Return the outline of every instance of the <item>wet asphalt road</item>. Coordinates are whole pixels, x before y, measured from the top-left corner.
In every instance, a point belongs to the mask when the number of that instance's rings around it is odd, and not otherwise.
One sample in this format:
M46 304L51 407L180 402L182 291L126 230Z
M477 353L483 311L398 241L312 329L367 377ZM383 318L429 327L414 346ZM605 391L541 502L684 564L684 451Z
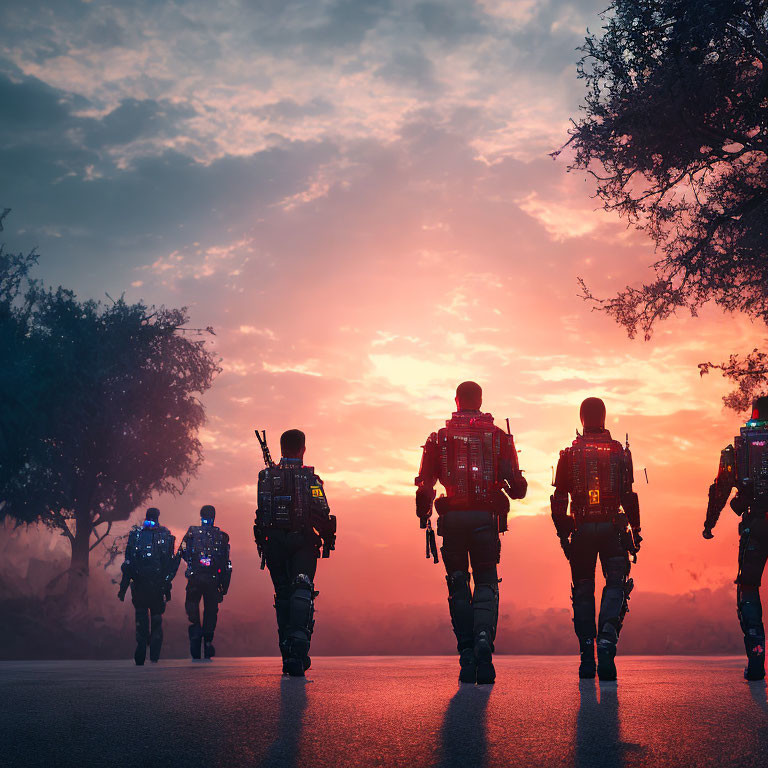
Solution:
M565 766L613 768L639 766L688 767L768 766L768 707L765 683L744 683L739 658L631 657L619 658L619 683L578 682L575 657L498 657L496 686L458 686L455 658L316 658L306 680L281 678L277 659L217 659L208 664L171 660L137 669L130 661L56 662L0 662L0 766L186 766L352 767Z

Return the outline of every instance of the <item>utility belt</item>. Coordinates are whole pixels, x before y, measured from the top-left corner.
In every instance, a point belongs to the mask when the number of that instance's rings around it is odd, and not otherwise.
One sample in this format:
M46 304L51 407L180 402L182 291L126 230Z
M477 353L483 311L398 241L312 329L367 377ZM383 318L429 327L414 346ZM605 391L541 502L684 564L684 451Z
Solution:
M571 513L573 517L575 528L587 523L593 523L610 522L615 523L619 522L619 517L621 514L619 507L606 509L602 508L598 509L591 509L588 507L578 507L571 505Z
M294 514L289 516L265 515L261 520L257 514L255 528L267 534L271 531L281 531L299 533L303 533L311 528L311 522L309 514L300 516Z
M434 506L438 516L438 526L442 516L451 511L468 511L472 510L487 511L495 517L498 531L502 533L508 530L507 518L509 510L509 499L499 490L493 493L493 498L479 499L471 499L467 497L455 497L441 496L435 500Z

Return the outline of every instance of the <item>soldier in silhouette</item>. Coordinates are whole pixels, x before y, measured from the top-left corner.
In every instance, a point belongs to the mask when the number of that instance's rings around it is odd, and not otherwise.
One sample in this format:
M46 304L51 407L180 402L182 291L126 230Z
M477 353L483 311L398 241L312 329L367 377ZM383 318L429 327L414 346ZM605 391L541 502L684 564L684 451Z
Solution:
M630 563L629 554L636 554L641 539L638 497L633 490L633 465L629 449L613 439L605 426L606 407L600 398L589 397L581 404L580 414L583 430L568 448L561 451L554 482L555 490L551 498L552 518L563 549L570 562L572 577L572 597L575 632L579 640L581 657L579 678L595 678L595 638L597 638L597 672L601 680L616 680L615 658L618 639L626 612L633 581L629 579ZM595 569L598 555L605 579L597 625L595 623Z
M171 599L171 583L179 564L174 555L175 539L167 528L159 524L159 510L155 507L147 509L144 523L133 527L129 534L124 561L121 567L122 577L117 597L123 601L129 585L135 611L136 637L135 663L142 666L145 662L148 645L151 662L156 663L159 659L163 637L162 620L166 602Z
M216 511L212 505L205 505L200 510L201 524L196 526L190 526L181 543L178 554L186 563L185 575L187 579L185 608L189 622L190 655L194 659L201 659L201 647L205 659L211 659L215 654L213 639L217 622L218 608L229 588L232 570L228 535L214 524ZM204 608L202 622L200 618L200 604L202 600Z
M260 472L258 482L258 505L254 527L255 539L268 567L275 588L274 603L277 621L279 645L283 662L283 674L302 678L311 664L309 653L314 624L314 601L318 594L314 588L314 579L322 544L322 556L327 558L335 547L336 519L330 512L322 481L312 467L303 465L306 443L304 432L293 428L280 435L281 459Z
M754 402L751 417L741 429L733 444L726 447L721 454L718 475L709 490L709 499L703 533L705 539L713 539L713 529L734 488L738 491L731 501L732 510L741 517L740 525L739 566L737 581L737 607L748 661L744 673L745 679L752 681L765 679L765 634L759 588L768 555L768 397L760 397Z
M424 527L431 516L433 503L438 515L437 532L443 539L442 554L447 576L449 610L459 653L459 682L489 684L495 682L495 670L492 662L498 617L499 595L497 567L500 557L500 531L505 531L509 502L504 492L512 499L523 499L528 486L520 470L512 436L494 425L492 414L481 412L483 390L476 382L466 381L456 389L456 410L443 428L431 434L424 445L420 471L416 481L416 512ZM435 484L439 481L446 491L435 501ZM470 562L475 589L471 587Z

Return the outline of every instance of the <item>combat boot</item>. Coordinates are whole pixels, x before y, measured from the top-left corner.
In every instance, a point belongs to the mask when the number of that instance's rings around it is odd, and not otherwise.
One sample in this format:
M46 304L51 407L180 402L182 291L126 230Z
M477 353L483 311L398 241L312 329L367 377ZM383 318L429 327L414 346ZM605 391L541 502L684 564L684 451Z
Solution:
M134 656L135 664L138 666L144 665L146 658L146 654L147 646L146 641L140 640L137 644Z
M759 681L765 679L765 643L764 638L758 638L746 637L745 642L748 662L747 666L744 670L744 678L748 681Z
M204 640L203 648L204 658L211 660L215 655L215 648L212 643L212 640Z
M475 640L474 651L476 663L476 680L477 684L493 684L495 681L495 670L492 660L493 646L489 634L484 630L479 632Z
M598 641L597 648L597 673L600 681L615 681L617 678L617 672L615 664L616 645L606 641Z
M593 637L580 641L580 663L578 673L580 679L594 679L596 674L596 669L594 641Z
M298 657L290 657L284 661L284 670L286 670L288 675L292 677L305 677L305 669L303 659Z
M475 684L477 681L477 663L475 657L474 650L470 648L461 651L460 656L460 667L459 682Z

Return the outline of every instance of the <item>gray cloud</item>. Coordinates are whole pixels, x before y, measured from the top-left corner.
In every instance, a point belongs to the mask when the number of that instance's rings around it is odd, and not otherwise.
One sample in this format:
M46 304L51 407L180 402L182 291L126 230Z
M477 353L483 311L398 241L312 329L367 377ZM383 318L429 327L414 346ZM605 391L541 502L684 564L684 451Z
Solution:
M434 64L431 59L424 54L420 47L414 47L392 51L391 58L375 70L376 75L396 85L406 88L434 92L443 90L436 77Z
M318 97L304 103L300 103L292 99L284 99L255 108L249 111L255 115L269 120L290 121L301 120L307 118L330 115L335 111L333 104L322 98Z
M129 98L122 100L119 106L99 120L88 121L85 128L85 141L92 146L111 146L127 144L140 139L154 138L160 136L174 136L180 129L180 123L197 113L190 105L175 104L165 100L157 101L149 99L140 100Z

